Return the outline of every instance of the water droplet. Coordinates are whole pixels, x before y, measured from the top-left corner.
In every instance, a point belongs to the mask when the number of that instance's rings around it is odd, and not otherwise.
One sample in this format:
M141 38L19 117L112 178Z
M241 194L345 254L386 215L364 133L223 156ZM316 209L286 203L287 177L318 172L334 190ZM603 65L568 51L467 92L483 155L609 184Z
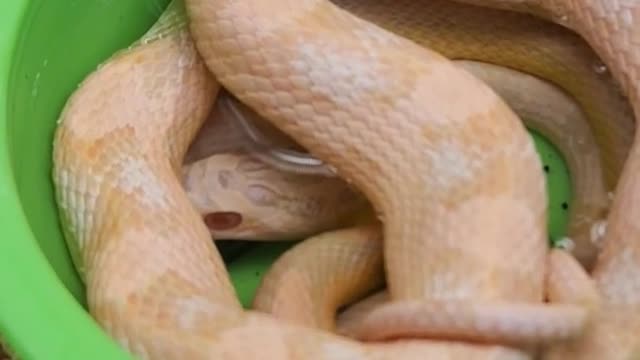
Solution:
M178 61L178 65L181 69L182 68L188 67L193 65L193 58L189 56L184 55L180 57Z
M380 213L382 212L378 212L376 213L376 217L380 222L384 223L385 219L384 214Z
M571 239L567 237L564 237L557 242L557 247L565 250L570 252L574 250L575 248L575 242Z
M32 89L31 95L34 97L36 97L38 93L39 89L39 83L41 75L41 73L37 73L35 77Z
M602 237L606 234L607 226L608 223L604 220L601 220L597 225L597 234Z
M50 60L46 59L44 60L43 61L43 67L47 67L48 65L49 61Z
M557 16L557 21L562 24L566 24L569 20L569 19L568 15L565 14Z
M606 234L607 226L607 220L601 220L594 223L591 228L591 241L596 247L601 248L602 246L603 240Z
M605 64L601 63L597 63L593 66L593 70L598 74L605 74L608 70L607 66Z

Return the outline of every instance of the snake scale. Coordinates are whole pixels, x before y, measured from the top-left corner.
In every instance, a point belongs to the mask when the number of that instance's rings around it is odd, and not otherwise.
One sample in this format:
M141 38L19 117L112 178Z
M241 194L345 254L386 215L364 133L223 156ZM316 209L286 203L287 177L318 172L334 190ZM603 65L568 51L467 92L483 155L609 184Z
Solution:
M555 264L546 241L546 191L540 161L519 117L491 87L427 45L403 36L401 23L392 32L378 24L394 24L394 14L410 11L419 16L419 2L378 2L378 11L368 12L376 1L278 0L188 0L176 1L142 40L118 53L89 75L65 105L54 140L54 179L61 217L76 267L86 282L89 310L105 331L136 356L151 359L246 359L250 358L359 359L531 359L530 346L543 346L545 358L630 359L638 354L638 342L632 334L640 325L637 318L639 256L634 223L639 154L634 144L625 158L630 116L621 104L610 123L598 122L596 101L620 101L615 94L587 97L579 81L566 91L587 102L582 104L602 151L603 187L617 186L602 247L590 277L574 291L555 278L581 267L569 260ZM182 183L183 161L192 141L212 111L221 86L335 170L344 181L364 195L380 222L388 300L368 313L354 332L366 338L397 338L393 341L358 341L311 326L288 323L258 311L242 310L205 223ZM636 117L640 112L637 80L640 57L634 45L640 40L633 28L640 6L634 1L574 0L478 0L478 5L535 13L578 32L602 59L628 99ZM586 245L584 224L575 232L581 260L589 263L596 250ZM599 300L592 307L580 291L592 287ZM588 212L590 222L602 215L602 202ZM510 16L506 11L485 17ZM188 26L180 12L186 10Z

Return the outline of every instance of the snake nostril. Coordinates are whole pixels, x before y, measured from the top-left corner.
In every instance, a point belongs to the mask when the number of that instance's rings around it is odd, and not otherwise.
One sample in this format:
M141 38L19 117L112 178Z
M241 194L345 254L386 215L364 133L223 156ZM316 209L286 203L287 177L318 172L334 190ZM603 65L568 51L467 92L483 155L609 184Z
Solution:
M204 221L207 227L211 230L229 230L234 228L238 226L242 223L242 215L236 212L214 212L208 214L204 216Z

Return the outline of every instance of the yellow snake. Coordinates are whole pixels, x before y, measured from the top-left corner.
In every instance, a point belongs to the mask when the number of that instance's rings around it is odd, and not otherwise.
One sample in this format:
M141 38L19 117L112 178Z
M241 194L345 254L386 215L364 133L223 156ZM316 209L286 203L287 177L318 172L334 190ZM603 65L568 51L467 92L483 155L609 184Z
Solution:
M519 119L488 86L436 53L352 15L326 1L243 1L187 0L191 32L172 21L170 11L145 40L116 55L86 79L65 107L55 141L53 174L73 258L87 284L90 310L98 322L125 347L142 358L474 358L527 358L527 353L501 345L438 340L431 321L418 315L441 303L454 310L439 328L448 337L488 336L493 341L510 340L500 320L521 335L519 340L550 343L579 336L568 352L611 357L635 351L634 337L600 340L598 330L611 329L620 335L636 326L631 320L622 323L634 310L636 250L625 229L635 229L627 216L633 213L634 165L637 160L632 149L617 189L604 246L593 275L606 305L598 309L592 325L583 336L585 304L542 304L547 261L544 185L539 160ZM393 342L360 343L316 329L286 324L259 313L242 311L205 226L182 187L179 176L185 151L211 110L219 87L216 80L250 107L328 164L369 199L384 222L384 259L393 312L412 311L433 339L405 339ZM512 3L541 15L551 14L583 35L600 54L635 106L638 102L635 78L638 56L630 45L637 39L631 29L635 9L632 4L568 1L540 5L520 1ZM594 18L609 28L605 33L593 31ZM445 275L446 286L434 288L439 273ZM404 10L396 5L385 8L390 15ZM606 136L606 130L596 130L595 136ZM491 5L513 4L508 0ZM539 325L547 316L551 323ZM474 310L460 315L456 310Z
M319 328L357 338L357 332L373 311L389 301L389 291L379 291L354 305L348 306L374 291L382 288L384 284L383 257L381 249L382 242L379 225L368 225L328 232L313 237L295 246L278 259L265 276L257 292L252 307L294 324ZM597 306L599 300L595 288L582 267L569 253L563 250L553 250L548 259L546 298L555 301L578 303L591 308ZM393 319L412 323L415 319ZM389 322L386 327L394 329ZM346 311L338 310L346 306Z

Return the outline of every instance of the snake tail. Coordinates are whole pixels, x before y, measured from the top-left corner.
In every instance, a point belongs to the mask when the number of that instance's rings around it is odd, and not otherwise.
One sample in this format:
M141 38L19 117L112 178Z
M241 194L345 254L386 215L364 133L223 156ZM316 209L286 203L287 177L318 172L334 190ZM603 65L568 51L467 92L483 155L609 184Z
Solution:
M502 304L485 304L474 302L447 301L426 303L417 301L400 301L387 303L376 308L363 319L357 326L353 325L349 327L350 333L344 335L366 341L376 341L406 338L452 339L479 342L500 343L514 346L535 345L546 345L575 338L582 334L587 318L587 312L583 307L561 304L545 305L519 304L512 303Z

